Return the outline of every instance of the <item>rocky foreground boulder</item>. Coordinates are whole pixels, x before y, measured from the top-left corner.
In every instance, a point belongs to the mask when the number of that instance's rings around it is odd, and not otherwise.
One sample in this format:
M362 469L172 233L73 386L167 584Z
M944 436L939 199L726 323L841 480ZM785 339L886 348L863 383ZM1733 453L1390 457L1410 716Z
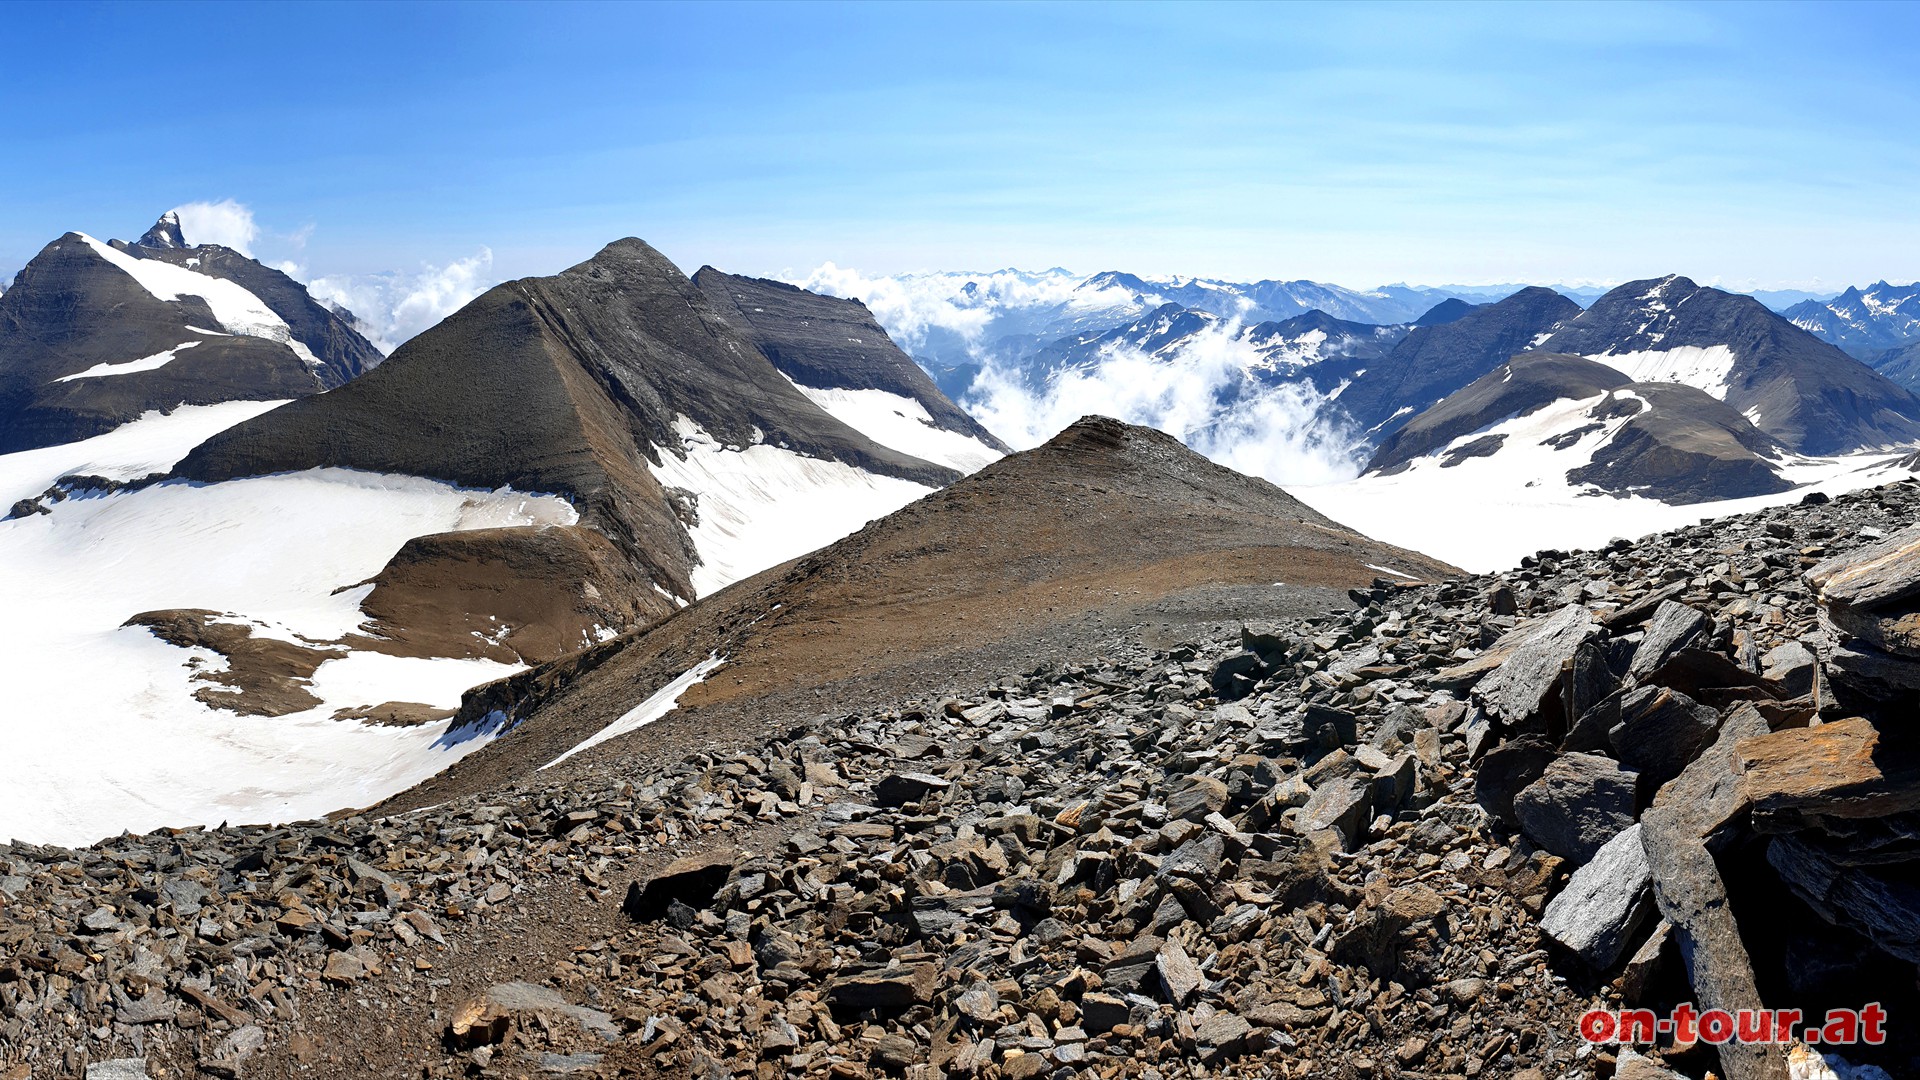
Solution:
M1041 664L966 696L795 719L784 734L662 762L608 754L400 816L124 836L85 850L0 846L0 1077L117 1076L1274 1077L1865 1077L1915 1075L1920 1049L1903 1018L1920 1015L1910 866L1920 775L1907 751L1906 653L1880 649L1871 680L1839 660L1864 646L1820 613L1860 558L1894 574L1920 491L1911 483L1702 525L1590 553L1543 552L1509 574L1354 590L1352 610L1157 650L1117 641L1099 661ZM1590 1008L1858 1007L1877 1000L1894 1019L1886 1046L1846 1048L1858 1069L1801 1047L1617 1046L1582 1041L1578 1019ZM1875 590L1869 608L1897 621L1900 601Z

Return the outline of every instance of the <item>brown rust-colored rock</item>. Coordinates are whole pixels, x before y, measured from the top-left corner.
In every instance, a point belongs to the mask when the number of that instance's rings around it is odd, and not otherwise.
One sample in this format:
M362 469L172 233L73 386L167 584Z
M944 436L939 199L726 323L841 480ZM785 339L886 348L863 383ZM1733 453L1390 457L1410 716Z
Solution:
M195 698L210 706L246 715L282 716L319 706L322 701L309 691L311 677L322 662L347 656L345 650L313 647L255 635L250 624L236 616L203 609L174 609L143 612L130 617L124 625L147 627L159 639L182 648L200 648L215 652L228 659L226 670L196 672L191 680L213 684L194 691Z
M432 534L409 540L371 580L373 587L361 606L371 620L366 628L404 651L435 656L487 658L505 663L541 663L584 649L612 634L655 622L675 611L604 534L581 526L528 526Z
M1763 831L1791 831L1816 818L1869 819L1920 808L1920 752L1886 745L1881 732L1868 721L1856 718L1805 728L1788 729L1740 741L1737 748L1746 796L1752 805L1755 827Z

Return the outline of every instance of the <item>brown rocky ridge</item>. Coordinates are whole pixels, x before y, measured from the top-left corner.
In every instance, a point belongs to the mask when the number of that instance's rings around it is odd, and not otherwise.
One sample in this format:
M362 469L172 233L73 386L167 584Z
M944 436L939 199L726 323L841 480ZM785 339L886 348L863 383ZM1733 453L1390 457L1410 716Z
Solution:
M469 692L456 724L511 727L510 733L390 805L414 807L518 778L552 761L709 656L725 658L718 671L680 697L680 709L638 737L666 743L783 715L885 702L905 687L970 680L1032 653L1038 641L1057 653L1121 627L1148 621L1177 636L1278 603L1326 606L1389 568L1408 577L1430 579L1452 571L1445 564L1365 538L1324 517L1272 485L1213 464L1162 432L1089 416L1040 448L1003 459L815 553L741 582L649 629Z

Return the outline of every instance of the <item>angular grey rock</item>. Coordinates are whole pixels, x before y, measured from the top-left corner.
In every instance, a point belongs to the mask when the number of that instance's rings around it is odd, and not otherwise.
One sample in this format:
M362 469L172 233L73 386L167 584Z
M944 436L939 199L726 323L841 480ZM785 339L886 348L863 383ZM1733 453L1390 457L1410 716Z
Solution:
M711 904L733 871L735 860L729 854L691 857L675 860L650 879L631 883L623 905L624 912L634 920L643 922L662 919L676 902L697 909Z
M1251 652L1242 652L1224 658L1213 669L1210 675L1210 683L1215 693L1221 701L1231 701L1246 697L1265 673L1266 667L1258 655Z
M1375 775L1373 804L1377 812L1392 812L1409 806L1419 789L1421 773L1419 758L1410 750L1394 757Z
M1612 759L1594 754L1565 754L1548 765L1538 780L1524 788L1514 799L1514 815L1523 833L1541 847L1578 864L1588 862L1607 842L1634 823L1638 775Z
M1744 779L1738 747L1742 740L1770 733L1769 721L1751 703L1743 703L1728 714L1713 745L1657 793L1652 805L1672 814L1689 835L1718 851L1744 832L1745 815L1752 801Z
M1370 778L1353 777L1332 782L1316 790L1295 820L1295 829L1304 836L1330 827L1338 832L1349 850L1357 846L1370 819L1373 784Z
M1614 1080L1688 1080L1685 1074L1672 1069L1660 1062L1629 1047L1622 1047L1618 1055L1614 1073Z
M1647 625L1644 637L1635 651L1633 660L1628 670L1629 677L1636 680L1643 679L1662 665L1675 653L1699 640L1711 629L1712 621L1704 612L1669 599L1658 605Z
M1104 1034L1117 1025L1127 1023L1131 1008L1124 999L1113 994L1096 991L1085 993L1080 1003L1083 1029L1092 1034Z
M1142 935L1129 944L1120 954L1107 962L1102 972L1103 977L1109 988L1117 992L1133 992L1139 990L1148 973L1155 969L1158 955L1165 942L1154 935Z
M1699 705L1685 695L1662 687L1652 686L1630 691L1621 701L1621 721L1608 734L1616 755L1622 763L1642 773L1642 783L1653 790L1677 776L1712 742L1719 726L1719 716L1712 708Z
M1842 631L1888 653L1920 658L1920 526L1909 527L1879 542L1820 563L1805 573L1806 580L1815 590L1825 615Z
M832 981L827 990L827 999L840 1007L855 1011L871 1009L890 1010L906 1009L929 1000L938 981L938 968L934 965L924 963L845 976Z
M1646 862L1652 873L1654 898L1660 913L1672 927L1699 1009L1737 1010L1763 1008L1750 959L1714 857L1695 832L1697 825L1678 807L1654 807L1631 832L1642 836ZM1787 1080L1785 1062L1776 1048L1730 1042L1717 1048L1726 1080Z
M1177 1006L1183 1005L1205 981L1205 977L1198 966L1176 942L1169 941L1159 950L1156 960L1156 969L1170 1002Z
M1561 893L1548 904L1540 924L1541 931L1598 971L1609 970L1623 953L1650 910L1649 893L1652 880L1647 856L1641 843L1642 826L1635 825L1614 837L1584 866L1577 870Z
M1767 859L1791 889L1827 922L1855 930L1889 954L1920 964L1920 890L1911 881L1910 868L1849 865L1845 843L1822 842L1817 833L1810 832L1776 837L1768 844Z
M874 786L874 795L877 806L894 807L920 802L933 792L945 790L951 785L946 779L931 774L916 772L906 772L887 776Z
M1826 672L1837 702L1850 711L1867 711L1893 703L1910 704L1920 695L1920 663L1878 649L1862 640L1855 640L1834 648L1828 656Z
M140 1057L108 1060L94 1063L87 1066L84 1080L151 1080L146 1068L146 1061Z
M1780 684L1787 697L1801 697L1813 692L1817 662L1813 652L1798 640L1787 642L1768 651L1761 659L1763 677Z
M1191 774L1177 780L1170 786L1166 804L1170 817L1200 822L1208 815L1224 809L1228 801L1228 793L1225 783L1213 777L1197 774Z
M1525 623L1505 635L1484 654L1482 660L1492 659L1491 670L1475 684L1473 694L1490 715L1509 724L1519 724L1538 713L1547 697L1560 679L1562 666L1582 644L1604 632L1584 605L1569 604L1550 616Z
M1476 772L1474 797L1479 806L1498 821L1508 822L1514 821L1514 800L1521 791L1538 780L1555 756L1553 749L1538 738L1527 737L1504 744L1487 753Z

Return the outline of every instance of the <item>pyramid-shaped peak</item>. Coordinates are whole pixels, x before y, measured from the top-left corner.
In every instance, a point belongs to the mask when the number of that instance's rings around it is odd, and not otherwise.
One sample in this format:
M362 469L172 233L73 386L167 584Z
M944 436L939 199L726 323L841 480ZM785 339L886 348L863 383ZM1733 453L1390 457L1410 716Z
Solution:
M177 211L169 210L160 217L156 222L137 242L139 246L151 248L184 248L188 246L184 237Z
M674 262L647 242L636 237L626 237L609 243L589 259L569 269L566 274L631 271L638 270L654 275L663 274L682 281L689 280Z

